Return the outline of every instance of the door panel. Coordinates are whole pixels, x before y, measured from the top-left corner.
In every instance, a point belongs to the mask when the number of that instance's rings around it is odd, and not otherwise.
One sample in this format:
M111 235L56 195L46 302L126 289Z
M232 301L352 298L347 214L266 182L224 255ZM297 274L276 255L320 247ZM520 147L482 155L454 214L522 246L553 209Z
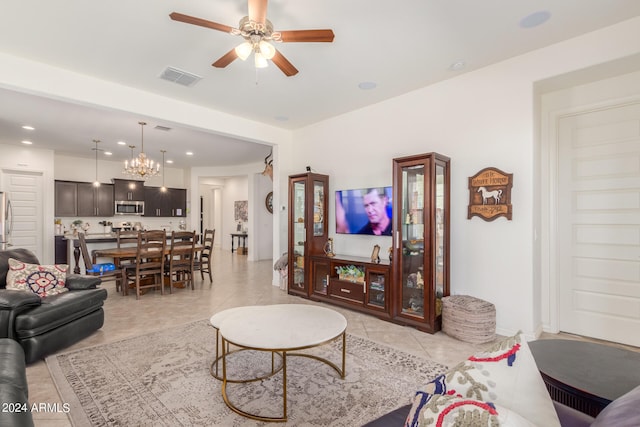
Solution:
M34 173L15 171L2 171L2 182L12 206L13 222L13 230L9 242L14 248L26 248L35 253L40 261L43 257L43 243L42 236L43 232L42 177L41 173Z
M562 331L633 345L640 346L640 272L640 104L631 104L612 107L561 118L558 123L559 171L558 205L559 301L559 326Z

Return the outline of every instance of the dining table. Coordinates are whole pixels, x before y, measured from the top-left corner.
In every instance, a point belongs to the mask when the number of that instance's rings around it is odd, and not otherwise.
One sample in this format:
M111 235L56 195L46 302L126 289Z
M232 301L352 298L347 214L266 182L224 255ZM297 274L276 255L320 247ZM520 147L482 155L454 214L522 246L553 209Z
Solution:
M118 269L121 259L135 258L137 254L137 246L128 246L124 247L120 247L97 249L92 250L92 261L95 265L97 258L113 258L114 263ZM163 254L167 256L170 255L171 249L171 245L167 243ZM196 244L194 248L194 252L197 253L203 250L204 246L201 244Z

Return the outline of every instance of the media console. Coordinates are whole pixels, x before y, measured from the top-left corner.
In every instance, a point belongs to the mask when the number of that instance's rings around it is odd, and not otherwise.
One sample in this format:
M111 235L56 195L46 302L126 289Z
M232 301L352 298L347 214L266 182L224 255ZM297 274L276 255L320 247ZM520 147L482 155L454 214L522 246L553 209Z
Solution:
M320 256L311 256L311 299L322 301L355 309L386 319L391 319L389 293L391 282L391 265L387 260L379 263L373 263L367 258L338 255L334 257Z

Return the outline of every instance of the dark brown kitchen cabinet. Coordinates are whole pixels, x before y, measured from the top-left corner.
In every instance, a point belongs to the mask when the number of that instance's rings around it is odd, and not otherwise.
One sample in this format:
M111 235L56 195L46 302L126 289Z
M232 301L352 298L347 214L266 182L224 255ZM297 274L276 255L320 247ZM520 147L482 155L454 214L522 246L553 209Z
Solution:
M60 217L73 217L77 216L77 183L69 181L55 181L55 216Z
M129 180L121 179L113 179L114 185L114 201L143 201L145 196L144 189L144 181Z
M144 191L145 211L144 216L153 217L186 217L186 189L166 188L164 192L161 187L144 187Z
M92 183L82 183L77 183L78 199L77 216L97 216L110 217L114 215L114 186L111 184L102 184L98 187L94 187Z
M92 183L85 182L65 181L55 181L55 215L59 217L88 217L95 216L110 217L114 215L114 188L112 184L102 184L98 187L94 187Z

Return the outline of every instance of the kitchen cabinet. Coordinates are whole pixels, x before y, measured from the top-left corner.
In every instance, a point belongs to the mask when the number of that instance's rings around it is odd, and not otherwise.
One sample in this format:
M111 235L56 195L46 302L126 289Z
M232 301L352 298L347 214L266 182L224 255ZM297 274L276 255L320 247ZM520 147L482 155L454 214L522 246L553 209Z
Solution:
M288 293L309 298L311 293L310 283L313 281L310 267L310 256L323 254L325 245L328 239L328 222L327 224L329 176L313 173L306 173L289 176L289 208L288 241Z
M396 322L414 326L427 332L433 333L439 330L441 325L442 298L449 295L449 271L450 159L436 152L393 159L393 196L394 228L393 263L393 315Z
M114 185L114 201L144 201L144 181L129 180L121 179L113 179Z
M88 216L98 216L109 217L114 216L114 186L111 184L102 184L98 187L94 187L92 183L87 183L79 182L77 185L78 202L77 209L77 216L83 217Z
M60 181L56 180L54 189L55 191L55 209L54 207L55 216L60 217L73 217L77 216L77 183L69 181Z
M145 211L144 216L149 217L186 217L186 204L187 200L186 193L186 189L167 188L163 192L161 187L144 187L144 193Z
M114 188L112 184L102 184L98 187L94 187L92 183L69 181L55 181L55 216L60 217L88 217L95 216L110 217L114 215Z

